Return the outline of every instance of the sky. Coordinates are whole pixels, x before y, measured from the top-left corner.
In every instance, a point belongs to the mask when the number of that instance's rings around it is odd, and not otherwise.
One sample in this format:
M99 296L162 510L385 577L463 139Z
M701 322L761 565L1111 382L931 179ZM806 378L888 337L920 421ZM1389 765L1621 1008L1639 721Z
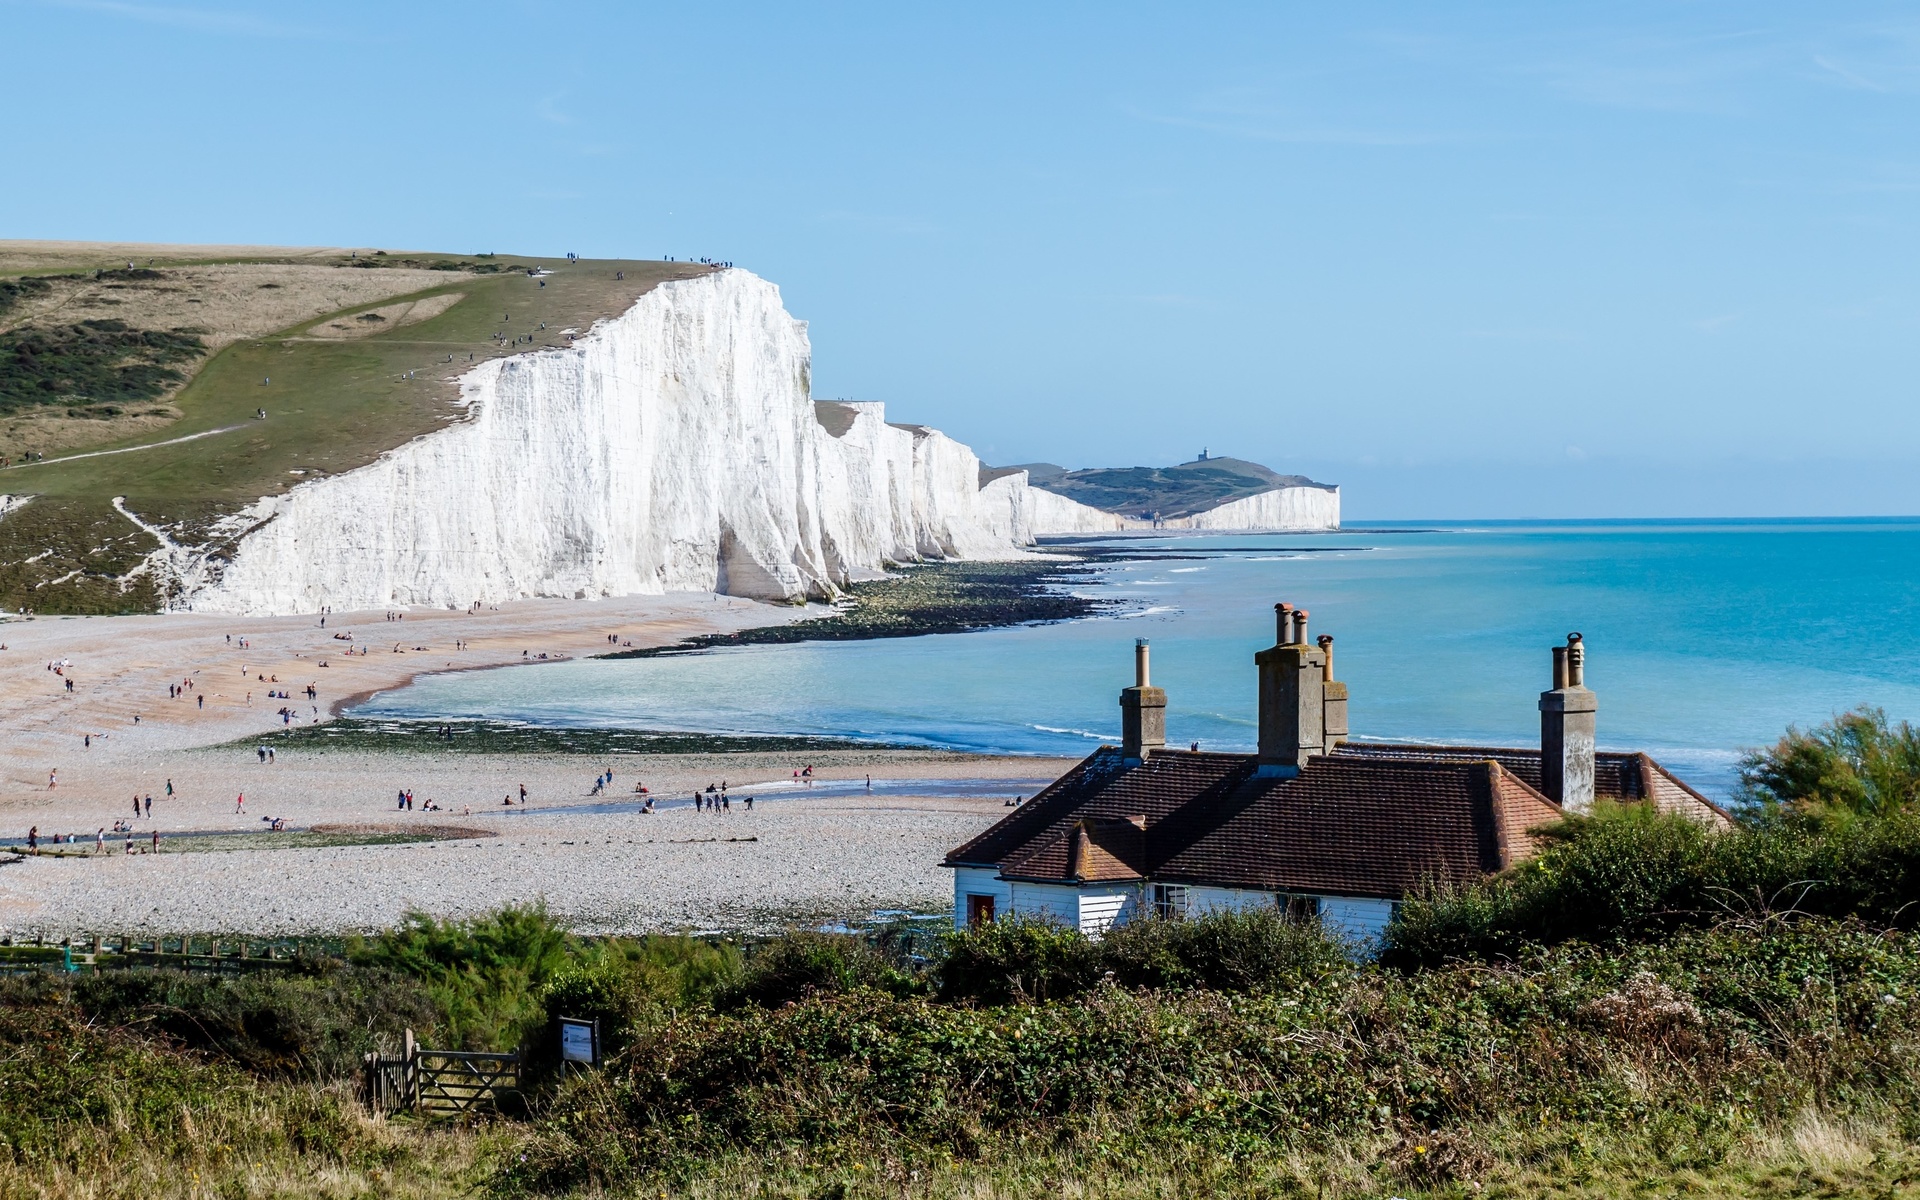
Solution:
M729 260L779 284L790 312L811 323L816 397L887 401L891 418L942 427L996 464L1171 465L1209 449L1341 484L1348 519L1920 514L1920 8L1875 3L1023 4L149 4L141 0L0 0L1 94L9 121L0 237L283 244Z

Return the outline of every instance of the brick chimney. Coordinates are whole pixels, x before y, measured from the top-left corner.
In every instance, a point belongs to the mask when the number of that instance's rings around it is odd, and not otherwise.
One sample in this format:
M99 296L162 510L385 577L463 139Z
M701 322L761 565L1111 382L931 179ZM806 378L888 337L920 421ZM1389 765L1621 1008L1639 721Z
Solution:
M1584 647L1581 633L1569 633L1566 645L1552 648L1553 688L1540 695L1542 767L1542 791L1549 798L1571 812L1587 812L1592 806L1594 792L1597 697L1584 684Z
M1298 773L1311 755L1325 752L1324 713L1326 654L1307 642L1307 612L1284 603L1276 605L1277 644L1255 655L1259 676L1259 776L1284 778Z
M1120 695L1123 731L1122 746L1124 759L1131 765L1136 765L1155 751L1165 748L1165 713L1167 702L1164 690L1150 685L1149 664L1149 642L1145 639L1137 639L1135 648L1136 682L1134 686L1123 690Z
M1345 684L1334 679L1333 660L1333 635L1323 634L1317 637L1316 642L1324 658L1322 673L1322 753L1332 754L1336 746L1346 740L1349 731L1348 718L1348 690Z

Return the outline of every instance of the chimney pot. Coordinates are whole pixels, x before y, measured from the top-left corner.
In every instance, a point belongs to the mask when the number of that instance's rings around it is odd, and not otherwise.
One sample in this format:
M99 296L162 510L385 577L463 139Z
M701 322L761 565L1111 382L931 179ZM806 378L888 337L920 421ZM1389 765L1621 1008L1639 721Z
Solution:
M1154 751L1164 749L1166 697L1165 691L1149 684L1149 644L1147 639L1136 639L1135 654L1137 683L1119 693L1122 712L1122 758L1136 762L1144 761Z
M1293 622L1292 618L1293 606L1285 601L1275 605L1277 622L1276 645L1284 645L1290 643L1293 631Z
M1259 704L1259 772L1264 776L1290 777L1303 767L1310 756L1325 753L1325 703L1324 652L1307 643L1307 613L1288 604L1277 605L1279 644L1255 655L1260 681Z
M1542 791L1548 798L1571 812L1587 812L1591 807L1595 792L1595 754L1597 698L1583 683L1584 645L1579 633L1570 634L1566 645L1553 647L1554 688L1541 694L1539 708L1541 715Z
M1326 658L1323 667L1323 679L1331 683L1334 679L1333 660L1333 649L1334 637L1329 634L1323 634L1316 637L1316 642Z

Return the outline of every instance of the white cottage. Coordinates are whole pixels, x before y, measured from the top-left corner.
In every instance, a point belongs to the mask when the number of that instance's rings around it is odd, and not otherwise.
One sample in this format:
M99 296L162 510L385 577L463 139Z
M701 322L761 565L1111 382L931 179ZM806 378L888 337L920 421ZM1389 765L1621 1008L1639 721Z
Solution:
M1402 897L1429 880L1461 882L1506 868L1539 852L1533 830L1602 800L1648 804L1720 826L1727 814L1644 754L1595 752L1595 696L1584 684L1584 648L1579 634L1554 651L1554 687L1541 695L1542 745L1538 750L1348 742L1345 686L1332 679L1332 637L1307 643L1307 612L1280 604L1278 643L1255 656L1260 678L1260 749L1253 755L1168 750L1164 743L1165 692L1150 685L1146 641L1136 645L1136 685L1122 692L1123 746L1101 748L1023 806L946 857L955 879L955 924L962 927L1010 914L1052 920L1092 935L1145 914L1176 917L1209 909L1282 906L1365 941L1381 933Z

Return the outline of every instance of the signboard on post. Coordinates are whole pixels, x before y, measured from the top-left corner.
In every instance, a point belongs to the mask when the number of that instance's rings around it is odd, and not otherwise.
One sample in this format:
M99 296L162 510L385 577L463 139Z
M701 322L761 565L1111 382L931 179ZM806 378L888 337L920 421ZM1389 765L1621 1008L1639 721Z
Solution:
M572 1062L595 1065L599 1062L599 1033L597 1020L587 1021L562 1017L558 1019L560 1038L560 1056L563 1062Z

